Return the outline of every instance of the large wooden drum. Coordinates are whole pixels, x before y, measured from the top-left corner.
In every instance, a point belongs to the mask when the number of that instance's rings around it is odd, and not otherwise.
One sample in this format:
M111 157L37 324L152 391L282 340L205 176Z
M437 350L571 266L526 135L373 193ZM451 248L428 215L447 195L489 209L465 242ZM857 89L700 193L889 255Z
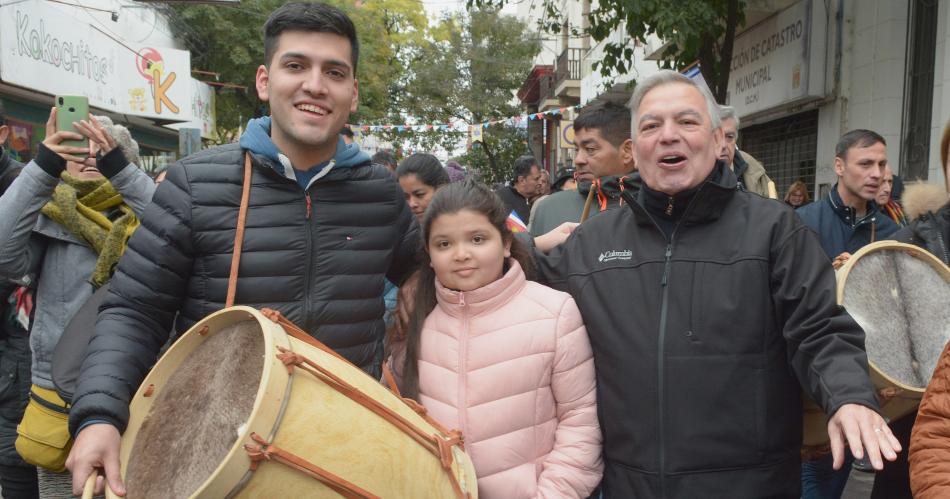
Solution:
M929 382L941 353L950 338L950 269L930 253L918 247L892 241L880 241L866 246L854 254L837 272L837 299L865 331L871 381L878 392L882 414L889 421L897 420L915 411ZM826 415L815 403L805 399L804 446L819 446L828 443Z
M396 498L477 497L476 471L463 449L460 433L441 428L417 405L403 400L366 374L314 340L275 313L238 306L210 315L183 335L148 375L133 399L129 425L122 439L121 462L129 498L320 497L392 497Z

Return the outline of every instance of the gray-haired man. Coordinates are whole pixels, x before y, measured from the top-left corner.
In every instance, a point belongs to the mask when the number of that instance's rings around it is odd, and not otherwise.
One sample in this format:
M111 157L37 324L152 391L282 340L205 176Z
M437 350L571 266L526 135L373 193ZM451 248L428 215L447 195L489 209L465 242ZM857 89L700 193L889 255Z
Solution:
M834 300L834 273L816 237L788 207L736 189L736 175L717 157L724 143L718 107L708 90L676 72L662 71L639 82L631 102L634 155L644 185L636 197L625 191L629 209L613 210L584 222L563 244L546 255L537 252L540 274L548 283L569 291L578 303L590 335L596 361L600 421L604 434L606 497L670 498L715 497L800 497L801 387L827 411L836 465L840 465L846 440L856 456L867 452L875 468L882 468L881 454L892 461L899 446L880 415L868 375L862 330Z
M721 126L724 136L723 147L718 158L724 162L733 170L740 188L757 194L761 196L776 199L777 193L774 182L769 178L763 165L749 154L738 149L737 143L740 120L734 108L730 106L720 106L720 114Z

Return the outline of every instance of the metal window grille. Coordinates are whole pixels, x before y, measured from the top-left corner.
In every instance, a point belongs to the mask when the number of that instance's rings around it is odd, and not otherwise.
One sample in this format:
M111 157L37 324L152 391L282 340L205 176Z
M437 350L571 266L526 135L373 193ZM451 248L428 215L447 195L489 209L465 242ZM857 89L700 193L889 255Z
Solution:
M757 159L764 167L768 175L775 183L779 198L783 199L790 185L798 180L803 181L808 187L811 198L815 200L815 177L817 153L818 111L814 110L778 119L762 124L745 127L740 131L739 144L740 149Z
M908 66L904 88L904 113L902 127L902 142L900 172L902 178L926 180L928 176L933 98L938 8L938 0L914 0L909 3L910 28L908 34L907 52L906 59Z

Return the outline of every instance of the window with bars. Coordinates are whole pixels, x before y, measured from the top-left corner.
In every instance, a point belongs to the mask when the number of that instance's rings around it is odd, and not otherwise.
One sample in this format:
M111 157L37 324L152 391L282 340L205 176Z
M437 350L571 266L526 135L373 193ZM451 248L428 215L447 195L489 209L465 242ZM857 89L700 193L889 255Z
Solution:
M914 0L909 3L910 28L908 32L908 39L906 60L908 64L904 88L904 113L902 125L902 140L900 173L903 179L917 179L924 180L928 179L932 110L933 106L935 59L937 32L938 0Z
M765 123L742 128L739 134L739 148L759 161L764 167L768 175L775 183L779 199L783 199L790 185L799 179L808 186L810 197L815 200L815 177L817 154L818 110L813 110L778 119Z

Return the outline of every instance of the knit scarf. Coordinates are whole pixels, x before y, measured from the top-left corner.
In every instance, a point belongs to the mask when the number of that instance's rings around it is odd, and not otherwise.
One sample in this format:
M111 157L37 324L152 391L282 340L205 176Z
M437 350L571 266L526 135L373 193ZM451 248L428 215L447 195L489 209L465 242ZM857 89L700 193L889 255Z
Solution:
M139 221L130 207L124 203L121 196L106 178L87 180L80 179L64 171L61 175L62 183L55 188L51 201L42 207L42 213L88 243L98 255L96 266L90 278L91 283L97 288L109 280L119 259L125 250L128 239L139 225ZM104 212L116 208L122 213L114 221L109 219Z

